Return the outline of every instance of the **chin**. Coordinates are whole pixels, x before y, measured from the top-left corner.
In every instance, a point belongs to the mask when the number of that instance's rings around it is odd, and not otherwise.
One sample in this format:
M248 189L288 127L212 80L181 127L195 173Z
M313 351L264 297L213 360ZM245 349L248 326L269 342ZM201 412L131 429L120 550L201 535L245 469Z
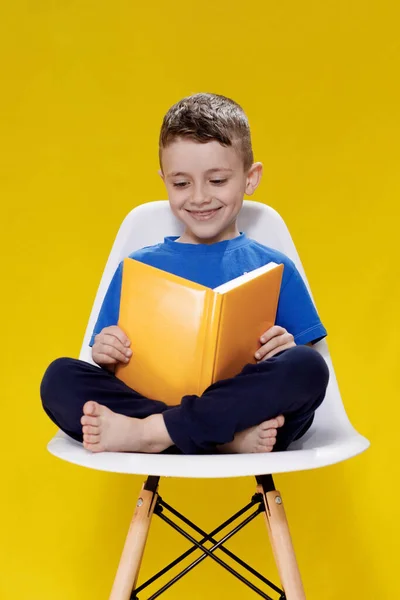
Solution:
M204 229L201 231L197 231L194 229L190 229L191 236L196 238L204 243L213 243L217 241L221 241L225 239L229 239L230 236L228 234L224 229L220 230L212 230L204 231Z

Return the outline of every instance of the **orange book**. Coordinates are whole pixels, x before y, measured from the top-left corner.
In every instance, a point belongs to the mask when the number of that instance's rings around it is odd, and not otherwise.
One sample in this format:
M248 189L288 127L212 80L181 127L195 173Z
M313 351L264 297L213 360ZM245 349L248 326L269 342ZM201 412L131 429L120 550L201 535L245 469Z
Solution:
M184 395L192 394L201 395L205 389L215 381L232 377L239 373L246 363L255 363L254 354L260 346L259 337L274 324L283 270L283 266L272 262L213 289L126 257L123 263L123 269L119 319L118 324L131 341L132 356L128 364L117 364L116 376L145 397L163 401L170 405L179 404Z

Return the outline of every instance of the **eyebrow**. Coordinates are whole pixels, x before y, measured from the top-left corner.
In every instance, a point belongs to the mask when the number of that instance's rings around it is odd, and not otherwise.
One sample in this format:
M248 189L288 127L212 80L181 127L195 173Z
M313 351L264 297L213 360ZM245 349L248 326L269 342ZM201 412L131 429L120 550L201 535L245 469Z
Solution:
M229 168L212 168L208 170L207 169L206 173L209 174L217 172L233 172L233 169ZM184 172L179 171L175 172L174 172L167 174L167 177L185 176L189 176L189 174Z

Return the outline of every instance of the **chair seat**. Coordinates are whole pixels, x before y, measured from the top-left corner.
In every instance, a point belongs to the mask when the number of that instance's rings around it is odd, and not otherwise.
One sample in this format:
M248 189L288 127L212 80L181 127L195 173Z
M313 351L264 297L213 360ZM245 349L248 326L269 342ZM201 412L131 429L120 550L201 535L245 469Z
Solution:
M368 448L369 442L350 426L338 435L336 431L312 428L302 439L291 445L290 449L284 452L249 454L180 455L108 452L92 453L84 448L82 444L60 431L55 436L48 444L49 452L62 459L75 464L97 470L121 473L189 478L225 478L280 473L319 468L345 460L362 452Z

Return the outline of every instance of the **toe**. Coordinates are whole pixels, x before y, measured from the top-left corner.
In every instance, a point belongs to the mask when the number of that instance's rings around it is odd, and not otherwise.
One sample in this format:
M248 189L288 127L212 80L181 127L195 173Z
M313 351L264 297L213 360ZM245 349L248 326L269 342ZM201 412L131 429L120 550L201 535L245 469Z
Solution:
M99 443L100 439L100 436L98 435L88 434L84 434L83 438L86 443L91 444L95 444Z
M270 438L260 439L259 442L259 446L262 447L262 451L265 452L271 452L276 443L276 437L272 437Z
M260 427L261 430L276 429L278 426L278 419L275 418L270 420L262 422L259 427Z
M100 443L90 443L84 440L83 441L83 445L85 449L90 451L94 453L103 451L103 449Z
M104 405L98 403L94 401L87 401L83 407L84 415L92 417L106 417L115 413Z
M260 438L263 439L272 438L276 438L277 434L277 429L273 428L265 430L264 430L260 432Z
M81 421L80 421L82 425L97 425L98 423L98 418L96 417L84 415L81 417Z
M277 417L263 422L262 422L259 427L263 430L271 429L275 429L283 426L285 421L285 419L282 414Z
M261 445L261 444L257 446L257 450L255 450L259 453L265 453L270 452L273 450L273 446L271 445Z
M99 444L92 444L89 449L94 453L104 452L106 450Z
M96 415L98 413L97 408L97 403L93 401L89 401L85 403L83 407L83 411L85 415L90 416Z
M97 427L89 425L84 425L82 428L82 432L85 434L89 434L100 435L100 432L99 427Z

